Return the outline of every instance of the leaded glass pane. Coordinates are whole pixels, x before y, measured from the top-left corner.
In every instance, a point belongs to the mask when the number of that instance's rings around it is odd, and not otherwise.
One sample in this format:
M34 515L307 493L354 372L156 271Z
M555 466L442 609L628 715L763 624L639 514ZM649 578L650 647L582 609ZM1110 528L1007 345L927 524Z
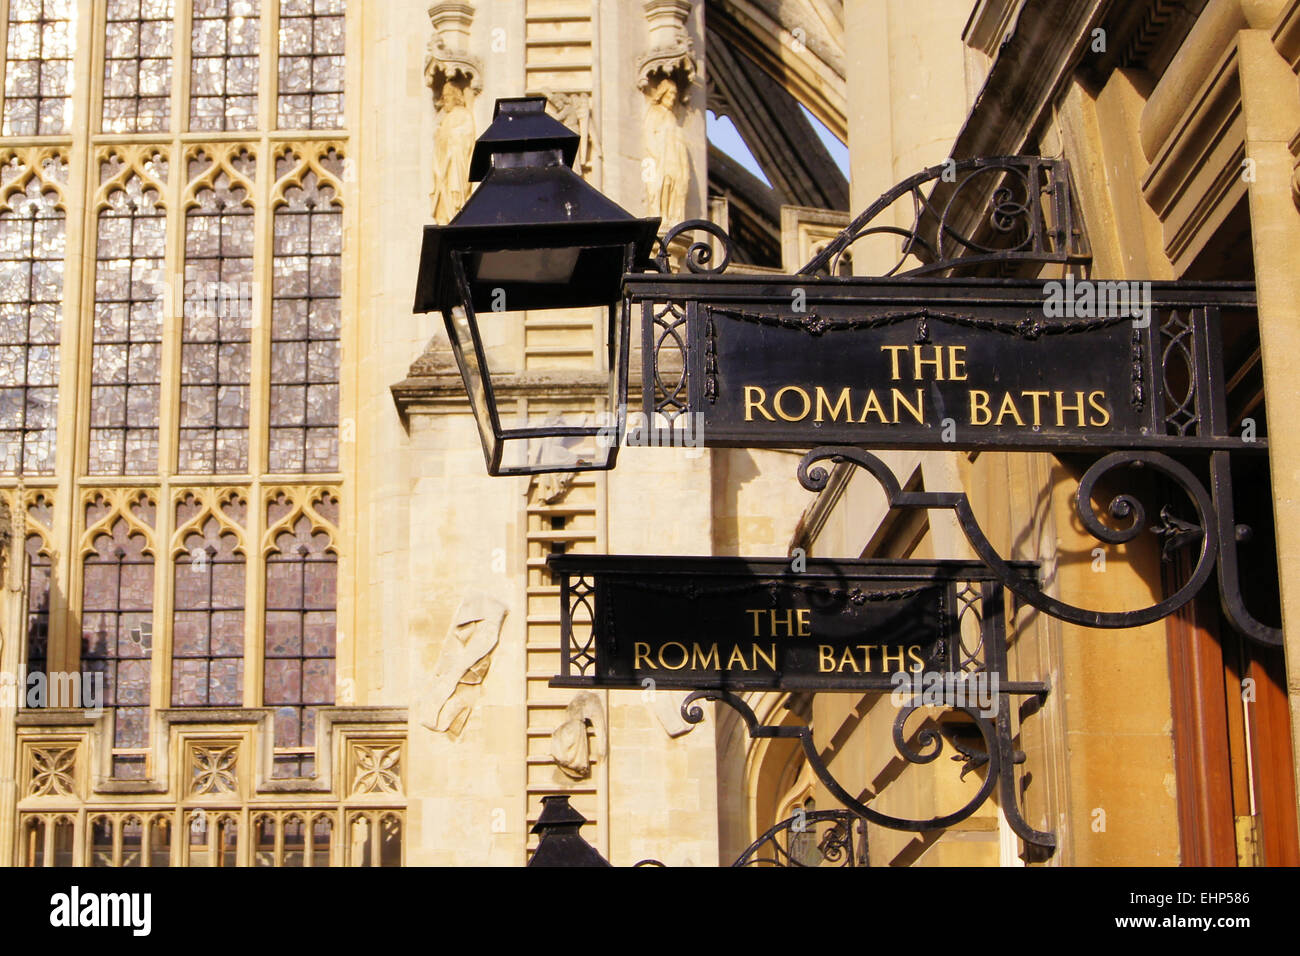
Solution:
M105 41L104 88L102 123L104 132L167 132L170 128L170 103L174 22L174 0L112 0L108 3Z
M273 473L333 473L339 469L338 436L340 355L339 350L342 221L340 208L333 203L334 191L310 172L303 178L303 186L285 190L286 203L275 211L272 275L273 284L269 470Z
M275 754L274 775L278 777L308 777L314 773L313 749L316 708L334 703L335 675L337 558L329 550L329 535L312 529L310 520L301 516L290 531L281 532L276 539L277 551L267 557L267 600L265 625L264 704L276 708L274 726Z
M63 290L65 243L65 217L53 192L43 192L40 181L33 176L24 192L10 197L9 208L0 213L0 474L39 475L54 474L58 399L59 346Z
M254 218L252 208L244 204L245 190L232 186L223 172L210 188L198 192L198 205L187 212L185 308L182 339L179 469L182 474L245 473L248 469L250 388Z
M93 542L94 552L86 557L83 569L82 622L82 661L85 672L104 674L104 706L112 716L113 775L122 779L144 779L147 770L145 757L149 742L150 676L152 645L153 589L154 562L143 535L131 531L125 520L118 519L109 532L98 535ZM93 505L88 510L88 519L93 513Z
M0 130L4 136L59 135L70 132L71 122L70 80L75 41L75 0L14 0L10 4L7 31L7 61L5 65L4 115Z
M337 129L343 127L345 51L345 0L282 0L280 12L278 126L282 129Z
M177 557L174 569L174 609L173 624L172 707L242 706L245 557L236 550L238 541L233 533L223 529L217 519L211 517L202 525L202 532L189 533L184 542L186 552Z
M191 43L190 129L195 130L241 130L257 128L259 66L260 0L200 0L194 4Z
M141 475L157 473L162 321L166 217L157 204L157 193L132 176L125 189L114 190L99 218L90 422L90 473L97 475Z
M49 606L52 566L49 556L42 551L42 539L37 535L29 535L26 541L27 569L26 601L27 633L27 674L47 673L49 617Z

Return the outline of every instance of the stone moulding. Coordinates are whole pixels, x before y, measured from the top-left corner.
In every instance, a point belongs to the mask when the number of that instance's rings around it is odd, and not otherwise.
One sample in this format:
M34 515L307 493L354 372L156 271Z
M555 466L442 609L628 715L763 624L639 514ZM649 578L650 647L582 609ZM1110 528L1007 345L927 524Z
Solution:
M650 35L650 48L637 61L638 87L646 95L664 78L672 78L678 86L680 100L685 104L689 90L697 79L697 66L692 39L686 29L686 21L692 10L690 0L645 0L643 5Z
M195 749L252 746L254 774L250 791L254 795L316 793L346 797L349 783L335 768L339 754L347 766L352 742L400 746L405 738L409 714L403 706L320 707L316 718L316 776L310 780L272 778L274 708L159 708L154 715L154 774L150 780L115 780L110 777L111 748L104 747L110 714L94 717L81 710L20 710L16 716L21 746L46 749L76 747L83 741L86 748L77 758L77 773L89 780L92 794L176 794L184 800L191 792L192 753Z
M429 7L428 12L434 31L425 61L425 83L433 92L435 104L439 101L443 85L449 81L455 82L477 94L482 92L482 61L468 52L468 37L475 11L473 4L460 0L445 0Z

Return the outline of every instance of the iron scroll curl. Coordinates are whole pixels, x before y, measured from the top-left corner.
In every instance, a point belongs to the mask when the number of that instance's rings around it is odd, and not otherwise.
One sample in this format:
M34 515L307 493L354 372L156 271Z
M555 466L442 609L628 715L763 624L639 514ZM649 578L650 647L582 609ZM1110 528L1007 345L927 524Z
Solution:
M681 222L670 229L658 241L659 250L655 258L656 269L665 275L672 271L669 255L670 245L680 236L686 233L701 232L713 237L722 251L722 260L713 265L714 249L709 242L702 240L693 241L686 250L683 261L688 271L693 274L719 275L725 272L731 262L734 248L732 237L719 225L704 219L694 219Z
M803 488L818 493L829 483L829 472L818 462L849 462L869 472L879 483L890 507L953 510L963 533L981 561L997 576L1001 583L1026 603L1057 619L1083 626L1109 629L1136 627L1160 620L1188 603L1211 578L1219 551L1218 536L1205 530L1218 527L1211 494L1187 468L1161 452L1125 451L1108 454L1089 467L1082 477L1075 497L1075 509L1086 529L1098 540L1114 545L1134 540L1146 527L1146 510L1134 495L1119 494L1108 505L1111 517L1129 522L1121 528L1111 528L1102 523L1092 505L1092 495L1102 477L1125 467L1147 468L1169 478L1184 491L1196 512L1196 523L1174 520L1166 509L1162 514L1165 525L1152 533L1168 534L1165 547L1198 538L1199 548L1189 578L1173 595L1147 607L1117 613L1081 608L1046 594L1037 582L1016 571L998 553L984 533L964 492L904 492L892 470L878 457L860 448L848 446L822 446L805 454L796 472Z
M900 818L874 810L847 791L829 770L813 740L811 726L763 725L744 700L727 691L702 690L688 694L681 706L682 717L687 723L698 724L704 719L703 709L695 702L705 700L724 703L738 713L752 738L790 738L799 740L809 766L831 795L854 814L878 826L909 832L921 832L948 827L968 818L981 808L1002 781L1004 795L1015 792L1005 779L1011 764L1023 759L1023 755L1010 750L1000 738L1008 728L999 729L997 723L975 708L961 705L946 705L945 710L967 714L978 730L985 749L982 753L953 744L960 754L955 758L967 761L962 775L980 766L987 771L976 793L957 811L927 819ZM925 750L918 750L907 744L904 733L905 721L919 708L910 705L902 708L896 720L893 735L896 748L903 759L911 764L926 764L936 759L943 750L943 735L926 727L917 736ZM1025 821L1017 806L1004 808L1008 824L1025 842L1052 849L1056 842L1052 834L1036 830ZM1007 709L1007 700L999 700L999 714Z

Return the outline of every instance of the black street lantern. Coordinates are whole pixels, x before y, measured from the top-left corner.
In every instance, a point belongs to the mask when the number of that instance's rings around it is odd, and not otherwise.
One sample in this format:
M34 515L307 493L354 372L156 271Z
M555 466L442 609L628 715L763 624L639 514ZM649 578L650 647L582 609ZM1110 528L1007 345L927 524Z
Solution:
M468 178L481 183L449 225L425 227L414 311L441 311L479 431L491 476L612 469L625 427L629 353L629 309L620 307L622 276L646 267L660 220L638 219L600 193L570 168L577 155L579 136L545 113L545 97L498 99L492 123L475 144ZM602 423L590 407L584 411L545 409L521 414L513 426L504 428L487 356L504 331L496 322L523 322L524 311L592 308L605 307L608 318L608 350L603 362L576 372L608 374L607 420ZM574 350L557 349L570 362ZM574 366L561 366L573 378Z

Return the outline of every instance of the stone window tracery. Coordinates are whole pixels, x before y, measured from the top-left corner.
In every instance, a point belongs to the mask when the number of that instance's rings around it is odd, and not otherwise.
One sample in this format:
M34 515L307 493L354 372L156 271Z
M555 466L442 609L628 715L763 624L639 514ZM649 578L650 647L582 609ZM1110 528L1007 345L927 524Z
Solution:
M139 497L123 510L102 495L95 498L86 508L89 545L83 565L81 658L84 672L103 674L105 710L111 715L112 776L123 779L147 779L153 633L154 561L150 531L155 521L154 508L149 498Z
M256 163L246 149L233 157L228 171L201 151L189 162L194 197L186 215L184 316L182 321L181 400L178 470L183 474L244 474L249 470L249 432L254 294L254 211L248 197Z
M177 505L177 537L182 541L174 563L171 702L174 707L241 707L243 700L246 559L238 529L246 522L246 502L233 494L219 506L207 506L195 495L189 494Z
M90 473L94 475L147 475L158 473L159 415L166 236L166 212L161 206L158 189L134 172L110 192L98 219L92 370L90 448ZM105 162L105 178L112 182L118 175L114 161Z
M0 0L0 137L23 136L22 143L0 143L0 480L11 507L28 505L19 673L69 666L103 678L108 730L82 730L76 788L42 795L11 861L45 865L235 865L253 860L255 813L275 805L278 866L317 866L350 861L344 805L283 816L283 793L232 810L246 786L201 796L214 804L199 835L190 829L188 767L160 758L175 741L153 731L163 709L273 707L270 735L243 758L251 780L259 747L275 746L274 777L313 779L317 713L335 702L343 241L344 137L339 133L278 135L271 129L336 130L343 128L345 0ZM133 808L121 797L145 780L175 789L177 806ZM80 73L95 88L72 100L77 17L89 41ZM52 477L73 469L68 513L53 521ZM75 375L58 375L78 340L89 354ZM79 274L66 271L64 244L88 254ZM294 475L329 475L328 485L284 484ZM278 576L299 582L290 593L267 587ZM60 415L66 460L55 460ZM374 805L389 788L368 791L366 810Z
M268 521L275 547L266 557L266 599L263 704L275 708L275 745L274 776L294 778L309 777L315 774L314 747L317 708L334 704L337 609L337 559L330 534L322 525L337 522L337 499L328 494L315 501L311 509L324 522L314 522L311 515L295 510L284 496L277 497L268 506Z
M338 443L341 312L342 212L336 201L336 188L321 177L341 170L341 159L333 151L322 158L319 171L307 165L290 174L275 212L272 275L270 454L268 470L274 474L301 473L335 473L339 467ZM294 156L281 158L278 176L295 165Z
M45 180L43 173L66 182L67 162L60 154L49 155L40 174L14 154L0 175L0 475L45 475L54 474L66 229L62 202L53 182Z

